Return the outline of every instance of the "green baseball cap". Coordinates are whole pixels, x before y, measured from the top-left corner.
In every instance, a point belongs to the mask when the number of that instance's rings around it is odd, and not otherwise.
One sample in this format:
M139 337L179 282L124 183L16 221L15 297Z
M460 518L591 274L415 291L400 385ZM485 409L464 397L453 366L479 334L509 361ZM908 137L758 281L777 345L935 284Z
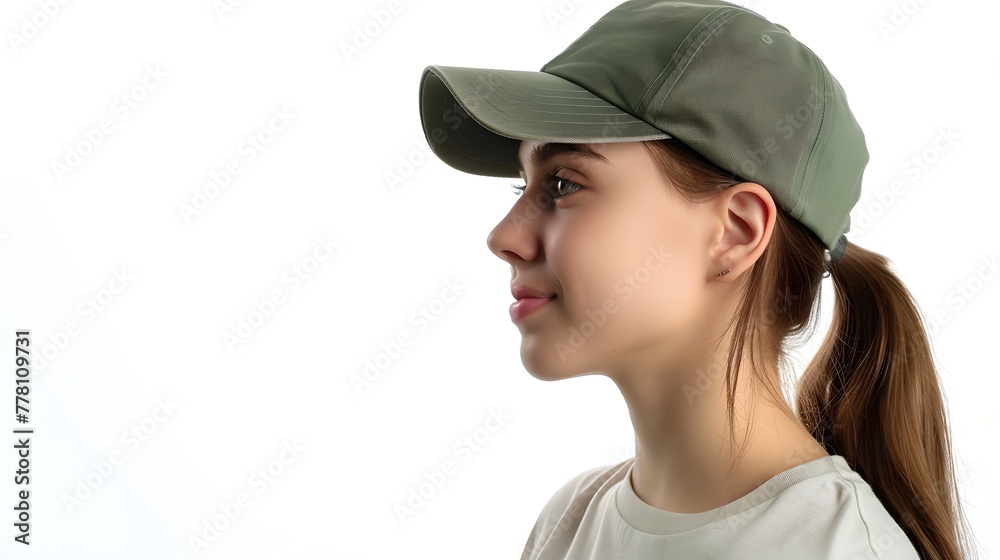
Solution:
M845 249L851 209L859 199L863 172L869 158L863 133L850 110L843 89L819 58L783 27L746 8L718 0L628 0L610 11L537 72L430 65L423 71L419 88L420 117L426 138L437 157L457 170L482 176L519 177L517 155L521 140L569 143L627 142L677 138L732 175L762 184L784 210L815 233L830 251L830 262L837 262Z

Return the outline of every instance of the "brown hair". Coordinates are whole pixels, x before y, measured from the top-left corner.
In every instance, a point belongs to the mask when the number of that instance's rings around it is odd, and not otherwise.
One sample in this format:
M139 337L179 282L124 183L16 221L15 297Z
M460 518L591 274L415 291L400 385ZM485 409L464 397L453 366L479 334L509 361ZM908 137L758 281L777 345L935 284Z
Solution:
M864 479L925 560L960 560L971 552L952 465L950 438L943 397L926 331L913 297L892 270L886 257L849 242L841 259L828 267L824 245L815 234L779 208L769 244L742 280L744 288L730 327L736 335L730 350L726 369L727 411L731 431L736 377L744 351L752 360L785 360L784 342L789 338L811 333L816 326L822 278L831 277L835 292L835 304L831 327L817 354L806 367L797 387L797 414L802 423L831 455L840 455ZM693 202L708 200L744 180L719 168L677 139L643 142L658 166L681 195ZM767 380L751 380L764 383L781 406L788 405Z

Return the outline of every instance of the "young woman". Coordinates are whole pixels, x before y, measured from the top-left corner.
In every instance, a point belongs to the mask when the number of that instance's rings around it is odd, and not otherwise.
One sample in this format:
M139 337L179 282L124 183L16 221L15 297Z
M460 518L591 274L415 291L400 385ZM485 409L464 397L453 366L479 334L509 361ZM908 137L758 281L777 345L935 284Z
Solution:
M924 325L910 294L883 257L845 239L869 152L841 87L818 58L783 28L744 8L716 0L630 0L613 9L538 72L428 66L420 82L420 111L425 134L436 155L458 170L480 175L523 178L522 195L486 240L491 251L512 266L513 320L522 335L521 360L532 375L545 381L595 373L607 375L623 393L637 437L635 458L581 472L554 493L536 520L521 559L702 558L961 559L969 553L953 472L945 408ZM832 277L836 300L832 329L799 381L794 410L782 392L786 344L815 328L822 278Z

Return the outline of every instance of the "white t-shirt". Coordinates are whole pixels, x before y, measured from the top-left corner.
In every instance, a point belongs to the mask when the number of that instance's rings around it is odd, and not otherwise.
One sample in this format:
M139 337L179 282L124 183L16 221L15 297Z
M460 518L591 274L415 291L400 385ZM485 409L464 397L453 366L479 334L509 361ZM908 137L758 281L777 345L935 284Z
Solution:
M521 560L602 560L700 559L919 560L917 551L865 481L838 454L815 459L779 473L748 494L720 508L696 514L675 513L653 507L637 497L630 481L634 457L616 464L590 469L572 478L554 493L542 510L528 538Z

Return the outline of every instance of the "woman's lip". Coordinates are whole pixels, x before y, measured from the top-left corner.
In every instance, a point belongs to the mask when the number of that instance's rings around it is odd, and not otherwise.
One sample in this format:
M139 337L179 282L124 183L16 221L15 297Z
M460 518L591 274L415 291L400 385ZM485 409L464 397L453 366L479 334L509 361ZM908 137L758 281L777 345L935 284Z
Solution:
M545 305L557 296L552 296L547 298L529 297L522 298L511 304L510 309L511 318L513 322L517 322Z

